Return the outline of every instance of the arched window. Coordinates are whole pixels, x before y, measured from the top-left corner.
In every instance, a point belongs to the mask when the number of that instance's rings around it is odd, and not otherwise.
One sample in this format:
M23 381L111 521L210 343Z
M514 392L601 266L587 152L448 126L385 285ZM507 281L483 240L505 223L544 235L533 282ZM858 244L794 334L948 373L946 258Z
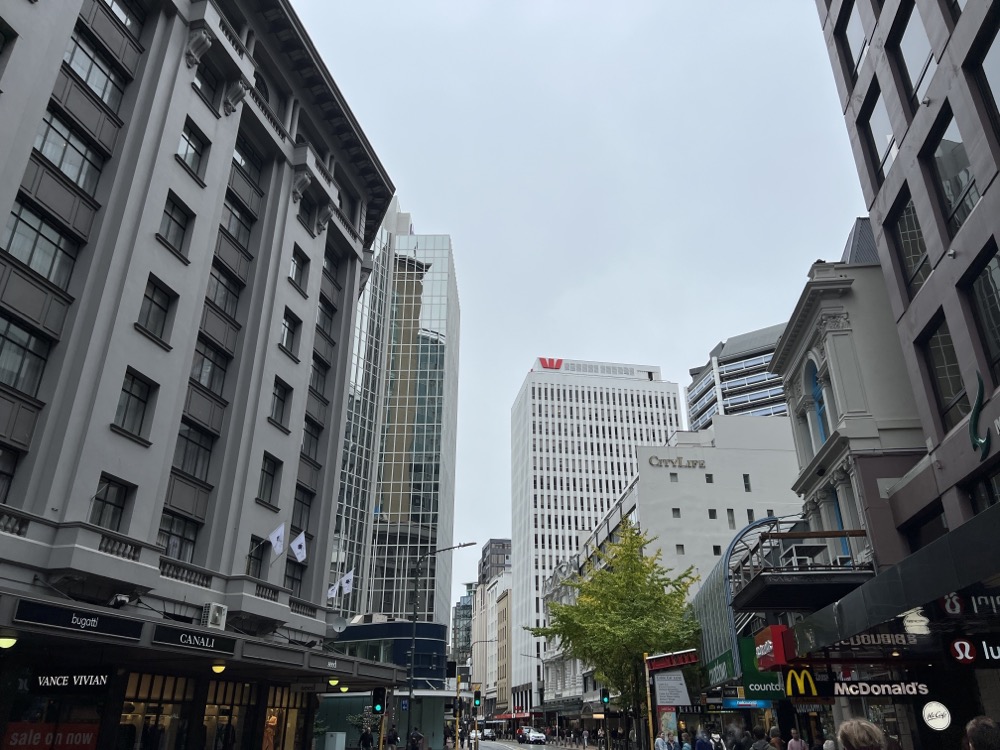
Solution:
M812 396L816 416L819 444L825 443L831 433L826 405L822 387L820 383L815 363L810 361L807 366L805 374L806 385Z
M263 100L270 106L269 95L269 90L266 83L260 74L256 72L254 79L254 87L258 92Z

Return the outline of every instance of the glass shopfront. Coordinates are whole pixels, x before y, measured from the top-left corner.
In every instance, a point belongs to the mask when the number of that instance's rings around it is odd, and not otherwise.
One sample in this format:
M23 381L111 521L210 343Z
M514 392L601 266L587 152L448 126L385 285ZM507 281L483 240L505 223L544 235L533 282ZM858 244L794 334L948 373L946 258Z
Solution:
M115 745L116 750L183 750L191 719L191 703L194 696L194 680L182 677L132 673L128 678L125 697Z
M256 702L257 685L214 680L209 683L208 693L203 721L206 739L205 750L231 750L243 746L243 737L251 731L247 726L252 707Z
M268 698L262 750L292 750L303 746L305 735L305 693L292 691L286 687L272 687L268 691Z

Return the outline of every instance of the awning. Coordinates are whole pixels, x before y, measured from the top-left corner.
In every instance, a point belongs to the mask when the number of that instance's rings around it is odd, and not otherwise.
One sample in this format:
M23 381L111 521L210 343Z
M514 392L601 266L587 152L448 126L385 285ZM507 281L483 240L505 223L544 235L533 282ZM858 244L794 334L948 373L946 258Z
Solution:
M912 609L1000 573L1000 544L996 544L996 531L1000 526L1000 503L982 512L969 521L910 555L893 567L879 574L838 601L816 612L794 626L795 642L795 655L800 657L848 639L899 616Z

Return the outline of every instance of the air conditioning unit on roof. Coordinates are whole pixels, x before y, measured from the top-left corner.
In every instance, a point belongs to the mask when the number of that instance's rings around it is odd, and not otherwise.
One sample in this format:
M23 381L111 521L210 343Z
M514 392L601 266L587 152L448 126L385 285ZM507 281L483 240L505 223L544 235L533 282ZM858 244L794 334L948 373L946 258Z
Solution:
M224 630L226 623L228 608L227 606L216 602L210 602L203 605L201 621L201 626L215 629Z

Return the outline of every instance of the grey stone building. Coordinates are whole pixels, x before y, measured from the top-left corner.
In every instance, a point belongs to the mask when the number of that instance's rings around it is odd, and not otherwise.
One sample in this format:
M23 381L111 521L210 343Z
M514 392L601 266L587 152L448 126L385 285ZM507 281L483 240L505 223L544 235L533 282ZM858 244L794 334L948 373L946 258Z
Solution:
M0 692L0 732L35 718L31 707L42 700L94 733L96 746L133 745L140 734L155 733L158 747L255 746L306 747L312 728L310 695L334 677L349 691L396 681L396 669L322 650L336 612L327 607L331 553L337 546L335 513L356 302L371 266L370 248L394 188L288 1L176 0L67 0L57 3L10 2L0 5L0 134L0 207L9 214L0 242L0 556L0 625L15 642L0 664L2 684L21 687Z

